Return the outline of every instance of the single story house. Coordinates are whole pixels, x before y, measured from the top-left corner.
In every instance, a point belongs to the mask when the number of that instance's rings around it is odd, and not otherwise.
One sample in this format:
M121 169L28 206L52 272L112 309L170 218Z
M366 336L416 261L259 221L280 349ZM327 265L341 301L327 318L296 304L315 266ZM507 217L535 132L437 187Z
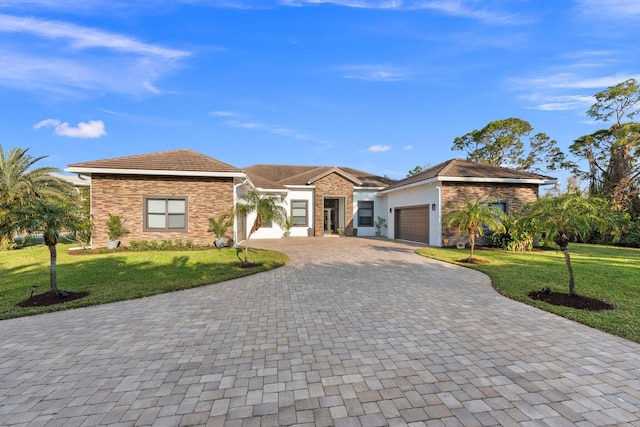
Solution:
M445 239L455 238L450 231L442 229L442 215L453 208L465 194L497 201L505 211L516 209L525 203L536 200L539 186L556 183L554 178L455 159L444 162L411 177L398 181L346 167L271 165L256 165L240 169L194 151L185 149L70 164L66 171L90 177L92 214L96 228L92 243L93 247L105 247L107 239L105 225L109 214L118 215L125 220L130 233L122 238L123 243L134 240L189 240L196 244L212 244L213 236L208 231L208 219L231 211L240 198L249 191L256 190L261 193L281 196L283 206L293 221L291 236L333 236L340 227L347 235L374 236L376 217L384 218L387 226L382 233L390 238L413 241L440 247ZM245 239L255 217L237 218L226 237L238 242ZM276 224L267 223L254 234L254 238L281 238L285 231Z

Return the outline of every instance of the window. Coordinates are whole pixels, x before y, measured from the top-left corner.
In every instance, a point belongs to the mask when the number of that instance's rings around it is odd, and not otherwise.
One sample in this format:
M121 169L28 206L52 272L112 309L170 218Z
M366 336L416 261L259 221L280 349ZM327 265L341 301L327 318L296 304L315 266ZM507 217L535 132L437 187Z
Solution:
M493 203L489 203L489 206L505 213L507 213L507 203L505 202L495 202ZM486 234L491 234L491 231L485 224L482 225L483 229L483 233Z
M263 222L261 228L273 228L273 223L272 219L270 219L268 220Z
M358 204L358 227L372 227L374 224L373 218L374 206L374 201L359 201Z
M177 197L163 198L149 197L145 199L145 230L150 231L187 231L187 197Z
M291 200L291 215L292 221L294 226L307 226L308 224L307 220L308 216L308 201L304 200Z

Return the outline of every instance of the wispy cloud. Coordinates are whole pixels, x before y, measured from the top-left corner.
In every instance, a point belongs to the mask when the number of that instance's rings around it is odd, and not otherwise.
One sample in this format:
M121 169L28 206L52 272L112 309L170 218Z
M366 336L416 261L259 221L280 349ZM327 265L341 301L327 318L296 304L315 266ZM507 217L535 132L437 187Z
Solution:
M411 145L405 145L407 146L403 147L403 151L407 151L412 150L415 148Z
M579 89L598 89L613 86L628 79L633 78L640 80L640 74L635 74L617 73L612 75L596 77L586 77L570 73L558 73L552 75L537 77L512 79L511 82L518 86L541 88Z
M530 19L517 14L492 10L486 7L477 7L479 2L466 0L347 0L281 0L281 4L287 6L302 6L310 4L332 4L345 7L368 9L418 10L431 10L446 15L457 17L470 19L492 24L509 25L526 23Z
M604 16L621 18L625 19L632 19L640 14L640 3L636 0L578 0L577 2L578 8L583 14L596 16L600 19Z
M387 145L377 144L371 146L364 150L365 151L376 153L385 152L391 150L391 146Z
M342 78L372 81L376 81L391 82L408 80L410 75L409 72L400 68L386 65L379 65L366 64L362 65L346 65L334 67L334 70L341 74Z
M595 98L593 96L581 95L567 95L563 96L534 96L529 98L537 104L526 108L531 109L545 111L558 111L581 110L587 110L595 102Z
M62 122L57 119L45 119L35 124L33 128L37 130L44 127L53 127L54 129L53 133L56 135L77 138L98 138L107 135L104 124L101 120L92 120L88 122L79 122L77 126L72 126L66 122Z
M239 114L234 112L228 111L214 111L210 113L212 114L211 115L218 117L237 117L240 115Z
M91 91L126 93L136 95L161 93L155 83L165 75L180 67L181 61L191 54L187 52L146 43L127 36L59 21L54 21L0 14L0 34L18 34L5 40L0 37L0 55L4 58L0 63L0 85L21 89L70 94Z

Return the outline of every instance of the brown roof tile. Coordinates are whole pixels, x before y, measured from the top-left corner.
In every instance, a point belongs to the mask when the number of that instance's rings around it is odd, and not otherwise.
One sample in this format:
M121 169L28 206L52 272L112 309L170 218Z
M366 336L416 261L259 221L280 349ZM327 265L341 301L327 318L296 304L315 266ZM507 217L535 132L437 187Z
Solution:
M169 151L100 160L71 164L69 168L108 169L143 170L173 171L214 172L235 172L240 173L241 171L235 167L189 149L178 149Z
M388 187L387 190L400 187L419 182L439 178L475 178L479 179L512 180L540 180L544 181L555 180L554 178L534 173L520 171L513 169L468 161L461 159L452 159L436 165L423 171L420 173L396 182Z
M355 180L356 185L360 185L364 187L385 187L394 181L390 179L378 176L351 168L345 167L311 166L300 166L259 164L243 168L255 183L254 177L260 177L285 185L306 185L310 182L336 170L349 178Z

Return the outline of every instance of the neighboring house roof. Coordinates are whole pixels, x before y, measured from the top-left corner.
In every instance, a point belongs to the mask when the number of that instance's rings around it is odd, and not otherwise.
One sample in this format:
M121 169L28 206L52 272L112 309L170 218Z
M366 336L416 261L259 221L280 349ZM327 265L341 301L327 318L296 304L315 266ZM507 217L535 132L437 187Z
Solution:
M284 186L306 185L310 185L330 174L336 173L360 187L365 187L384 188L395 181L388 178L380 177L369 173L346 167L312 166L302 166L259 164L244 168L244 170L258 187L263 187L257 184L261 179Z
M554 184L557 180L554 178L534 173L520 171L513 169L468 161L461 159L451 159L432 167L412 176L396 182L388 187L383 192L427 182L438 181L465 182L517 183L529 183L541 185L550 184Z
M240 169L189 149L178 149L169 151L100 160L71 164L65 171L88 174L97 173L126 174L165 175L190 176L215 176L240 177L244 175Z

